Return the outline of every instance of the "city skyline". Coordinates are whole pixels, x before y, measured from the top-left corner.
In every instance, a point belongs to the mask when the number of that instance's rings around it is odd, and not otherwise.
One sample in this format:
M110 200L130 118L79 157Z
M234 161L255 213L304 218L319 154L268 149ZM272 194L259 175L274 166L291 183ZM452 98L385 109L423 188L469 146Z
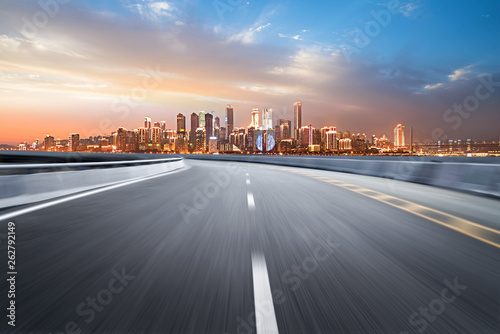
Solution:
M41 129L65 138L67 129L95 135L119 126L132 127L136 118L146 114L156 119L174 119L178 113L189 115L200 108L214 111L223 120L225 106L230 103L235 109L235 127L248 126L247 120L242 116L253 107L273 109L274 118L293 120L293 101L301 100L308 107L301 124L320 126L332 122L362 132L391 133L387 119L414 125L416 138L424 139L433 137L498 139L500 80L499 48L495 31L500 31L500 3L490 1L464 4L448 1L450 6L430 1L390 1L378 4L367 1L355 1L347 3L291 3L280 1L262 3L244 2L218 7L214 3L169 1L72 2L49 0L42 6L38 2L6 0L0 12L0 86L2 118L0 143L17 145L21 140L34 140ZM464 20L462 25L453 24L458 16ZM288 18L301 16L300 24ZM408 39L406 32L419 31Z

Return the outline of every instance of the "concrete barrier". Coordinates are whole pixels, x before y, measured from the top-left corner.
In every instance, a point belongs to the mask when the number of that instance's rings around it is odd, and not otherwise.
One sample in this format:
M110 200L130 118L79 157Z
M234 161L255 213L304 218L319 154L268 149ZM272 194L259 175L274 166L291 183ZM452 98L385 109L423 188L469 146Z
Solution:
M116 162L58 164L0 165L0 172L12 174L10 175L0 175L0 209L36 202L105 186L159 174L184 167L183 158L172 158L170 159L161 159L134 161ZM42 170L46 172L32 172Z
M306 168L310 168L380 177L430 185L500 198L500 159L465 159L418 157L342 157L312 156L223 155L222 155L183 155L187 159L246 162Z

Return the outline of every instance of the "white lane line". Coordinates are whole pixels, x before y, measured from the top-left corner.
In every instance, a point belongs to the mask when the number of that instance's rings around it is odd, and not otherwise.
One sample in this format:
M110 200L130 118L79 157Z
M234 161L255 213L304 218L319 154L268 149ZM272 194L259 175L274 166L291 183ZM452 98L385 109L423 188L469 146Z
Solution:
M190 166L186 166L176 170L170 171L160 174L141 178L117 184L100 188L94 190L88 191L74 195L71 195L63 198L40 204L31 206L26 208L0 215L0 221L10 219L17 216L22 215L46 208L77 199L114 189L140 182L160 177L186 170L191 168Z
M252 253L252 266L253 278L254 296L256 320L256 334L270 334L279 333L276 318L272 296L269 278L265 258L262 253Z
M248 178L246 181L247 186L248 185L250 184L250 180Z
M255 203L253 195L251 192L249 192L247 193L247 197L248 205L249 209L255 209Z

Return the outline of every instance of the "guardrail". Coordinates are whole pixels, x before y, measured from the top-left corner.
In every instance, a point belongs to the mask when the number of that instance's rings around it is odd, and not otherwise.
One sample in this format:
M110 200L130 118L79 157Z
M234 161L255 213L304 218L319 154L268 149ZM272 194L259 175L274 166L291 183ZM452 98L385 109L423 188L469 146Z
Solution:
M53 163L31 164L10 164L0 165L0 175L21 174L29 174L43 172L54 172L61 171L78 170L110 168L156 164L178 161L182 161L182 158L170 158L166 159L157 159L139 160L119 161L97 162L64 163Z
M500 163L500 159L483 160L486 162L481 164L479 159L460 160L460 162L453 162L453 159L442 159L425 158L419 161L420 157L388 157L389 159L382 157L360 157L354 158L328 157L289 156L243 155L183 155L187 159L247 162L305 168L310 168L380 177L430 185L500 198ZM464 161L474 161L469 163Z
M62 163L24 164L10 164L0 165L0 209L41 201L74 193L93 189L118 183L160 174L182 168L184 164L183 158L178 157L173 158L132 160L125 161Z

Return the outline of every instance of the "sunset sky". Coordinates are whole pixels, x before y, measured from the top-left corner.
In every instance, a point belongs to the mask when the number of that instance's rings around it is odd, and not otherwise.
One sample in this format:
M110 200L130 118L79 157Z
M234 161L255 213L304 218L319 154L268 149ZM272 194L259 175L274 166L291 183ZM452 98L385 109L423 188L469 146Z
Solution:
M414 127L417 140L429 139L437 127L450 138L499 140L500 133L500 1L430 0L400 1L353 0L319 1L240 1L236 0L182 1L96 1L58 0L29 1L25 0L3 0L0 5L0 143L17 144L23 140L42 139L47 133L65 139L71 131L83 136L112 133L119 125L131 129L140 127L145 114L157 121L166 120L169 128L175 128L175 115L180 112L187 116L194 111L213 111L223 119L226 103L235 107L235 126L247 126L250 122L251 107L274 108L274 120L281 118L292 119L294 101L303 101L303 123L319 127L333 124L343 131L392 136L393 127L399 123ZM447 110L465 102L480 101L472 112L455 113ZM370 40L361 38L360 32L368 31ZM384 24L372 24L380 12L378 19Z

